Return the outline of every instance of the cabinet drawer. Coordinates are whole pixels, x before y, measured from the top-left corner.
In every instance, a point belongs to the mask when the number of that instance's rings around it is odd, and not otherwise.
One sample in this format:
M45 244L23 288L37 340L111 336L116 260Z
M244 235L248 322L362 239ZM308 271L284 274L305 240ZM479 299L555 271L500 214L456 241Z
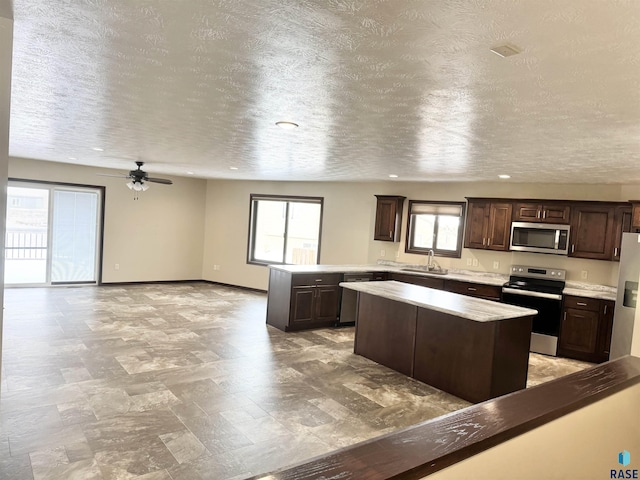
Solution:
M430 288L440 289L440 290L444 289L444 279L424 276L407 274L401 273L391 273L391 279L397 281Z
M385 281L388 279L388 275L387 272L373 272L372 275L372 281Z
M455 293L468 295L478 297L500 299L501 293L501 288L496 286L472 283L452 280L448 280L445 284L445 289L451 292Z
M342 277L340 273L332 274L292 274L292 286L307 285L336 285L340 283Z
M589 298L588 297L570 296L564 296L564 304L565 308L569 308L586 310L598 312L601 304L599 299Z

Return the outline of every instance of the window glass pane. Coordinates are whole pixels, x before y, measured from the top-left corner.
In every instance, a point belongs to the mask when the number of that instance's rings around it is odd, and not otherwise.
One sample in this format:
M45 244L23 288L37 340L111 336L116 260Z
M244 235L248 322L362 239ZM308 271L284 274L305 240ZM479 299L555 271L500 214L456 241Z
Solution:
M413 237L413 247L420 248L425 248L429 249L433 248L433 241L436 215L420 214L422 215L412 215Z
M53 212L51 282L91 282L96 281L96 260L98 217L98 194L93 192L66 191L56 190L54 193Z
M436 248L444 250L457 251L458 235L461 217L455 216L448 216L441 215L438 219L437 243Z
M49 205L49 193L48 189L32 188L25 188L8 186L7 197L4 280L6 284L43 284L47 282L47 260Z
M253 243L253 260L282 263L283 261L284 242L285 222L286 202L282 201L260 200L255 200L253 205L255 218L255 229Z
M289 216L286 257L285 262L289 264L316 264L319 241L319 233L321 206L316 203L310 203L290 202L289 207Z

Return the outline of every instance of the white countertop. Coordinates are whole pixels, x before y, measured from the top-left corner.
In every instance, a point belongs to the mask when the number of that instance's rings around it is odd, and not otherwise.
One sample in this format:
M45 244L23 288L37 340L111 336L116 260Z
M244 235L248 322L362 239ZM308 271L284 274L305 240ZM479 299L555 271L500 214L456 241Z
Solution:
M395 281L381 281L377 282L344 282L340 284L341 287L424 308L444 313L479 322L486 322L510 319L537 314L536 310L524 308L444 291Z
M293 273L355 273L378 272L390 272L437 278L449 279L496 286L501 286L509 280L509 275L467 270L451 270L445 275L409 270L410 265L403 266L393 265L373 264L369 265L270 265L271 268ZM563 294L616 301L616 288L611 286L599 285L580 282L567 281Z

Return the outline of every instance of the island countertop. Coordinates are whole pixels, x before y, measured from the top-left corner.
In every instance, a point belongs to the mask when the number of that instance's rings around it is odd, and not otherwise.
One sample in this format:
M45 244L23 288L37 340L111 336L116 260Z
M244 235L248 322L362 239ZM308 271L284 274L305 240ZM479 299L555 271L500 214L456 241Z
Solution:
M340 282L341 287L424 308L479 322L489 322L527 316L536 315L537 311L532 309L524 308L440 290L393 281L380 281L376 282Z

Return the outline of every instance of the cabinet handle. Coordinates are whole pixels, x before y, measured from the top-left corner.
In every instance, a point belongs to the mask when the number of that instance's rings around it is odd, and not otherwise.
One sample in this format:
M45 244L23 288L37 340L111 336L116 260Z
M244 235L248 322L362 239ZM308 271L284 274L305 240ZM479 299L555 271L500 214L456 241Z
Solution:
M324 280L322 279L317 279L314 281L318 282L322 282Z
M536 217L538 220L540 217L540 210L537 210Z
M604 314L608 313L607 312L607 309L608 305L605 304L604 307Z
M618 255L618 247L615 247L614 250L614 257L617 257Z
M486 244L486 240L483 236L483 246L487 245Z
M563 320L567 321L566 320L567 316L567 312L565 310L563 318Z
M472 287L468 287L467 290L470 291L476 291L477 289Z
M543 214L542 218L545 219L546 219L546 217L547 211L545 210L544 212L543 210Z
M576 252L575 251L575 244L572 244L571 254L572 253Z
M490 246L491 244L491 240L493 240L489 237L487 240L487 246Z
M580 306L587 306L587 303L579 302L577 302L577 305Z

